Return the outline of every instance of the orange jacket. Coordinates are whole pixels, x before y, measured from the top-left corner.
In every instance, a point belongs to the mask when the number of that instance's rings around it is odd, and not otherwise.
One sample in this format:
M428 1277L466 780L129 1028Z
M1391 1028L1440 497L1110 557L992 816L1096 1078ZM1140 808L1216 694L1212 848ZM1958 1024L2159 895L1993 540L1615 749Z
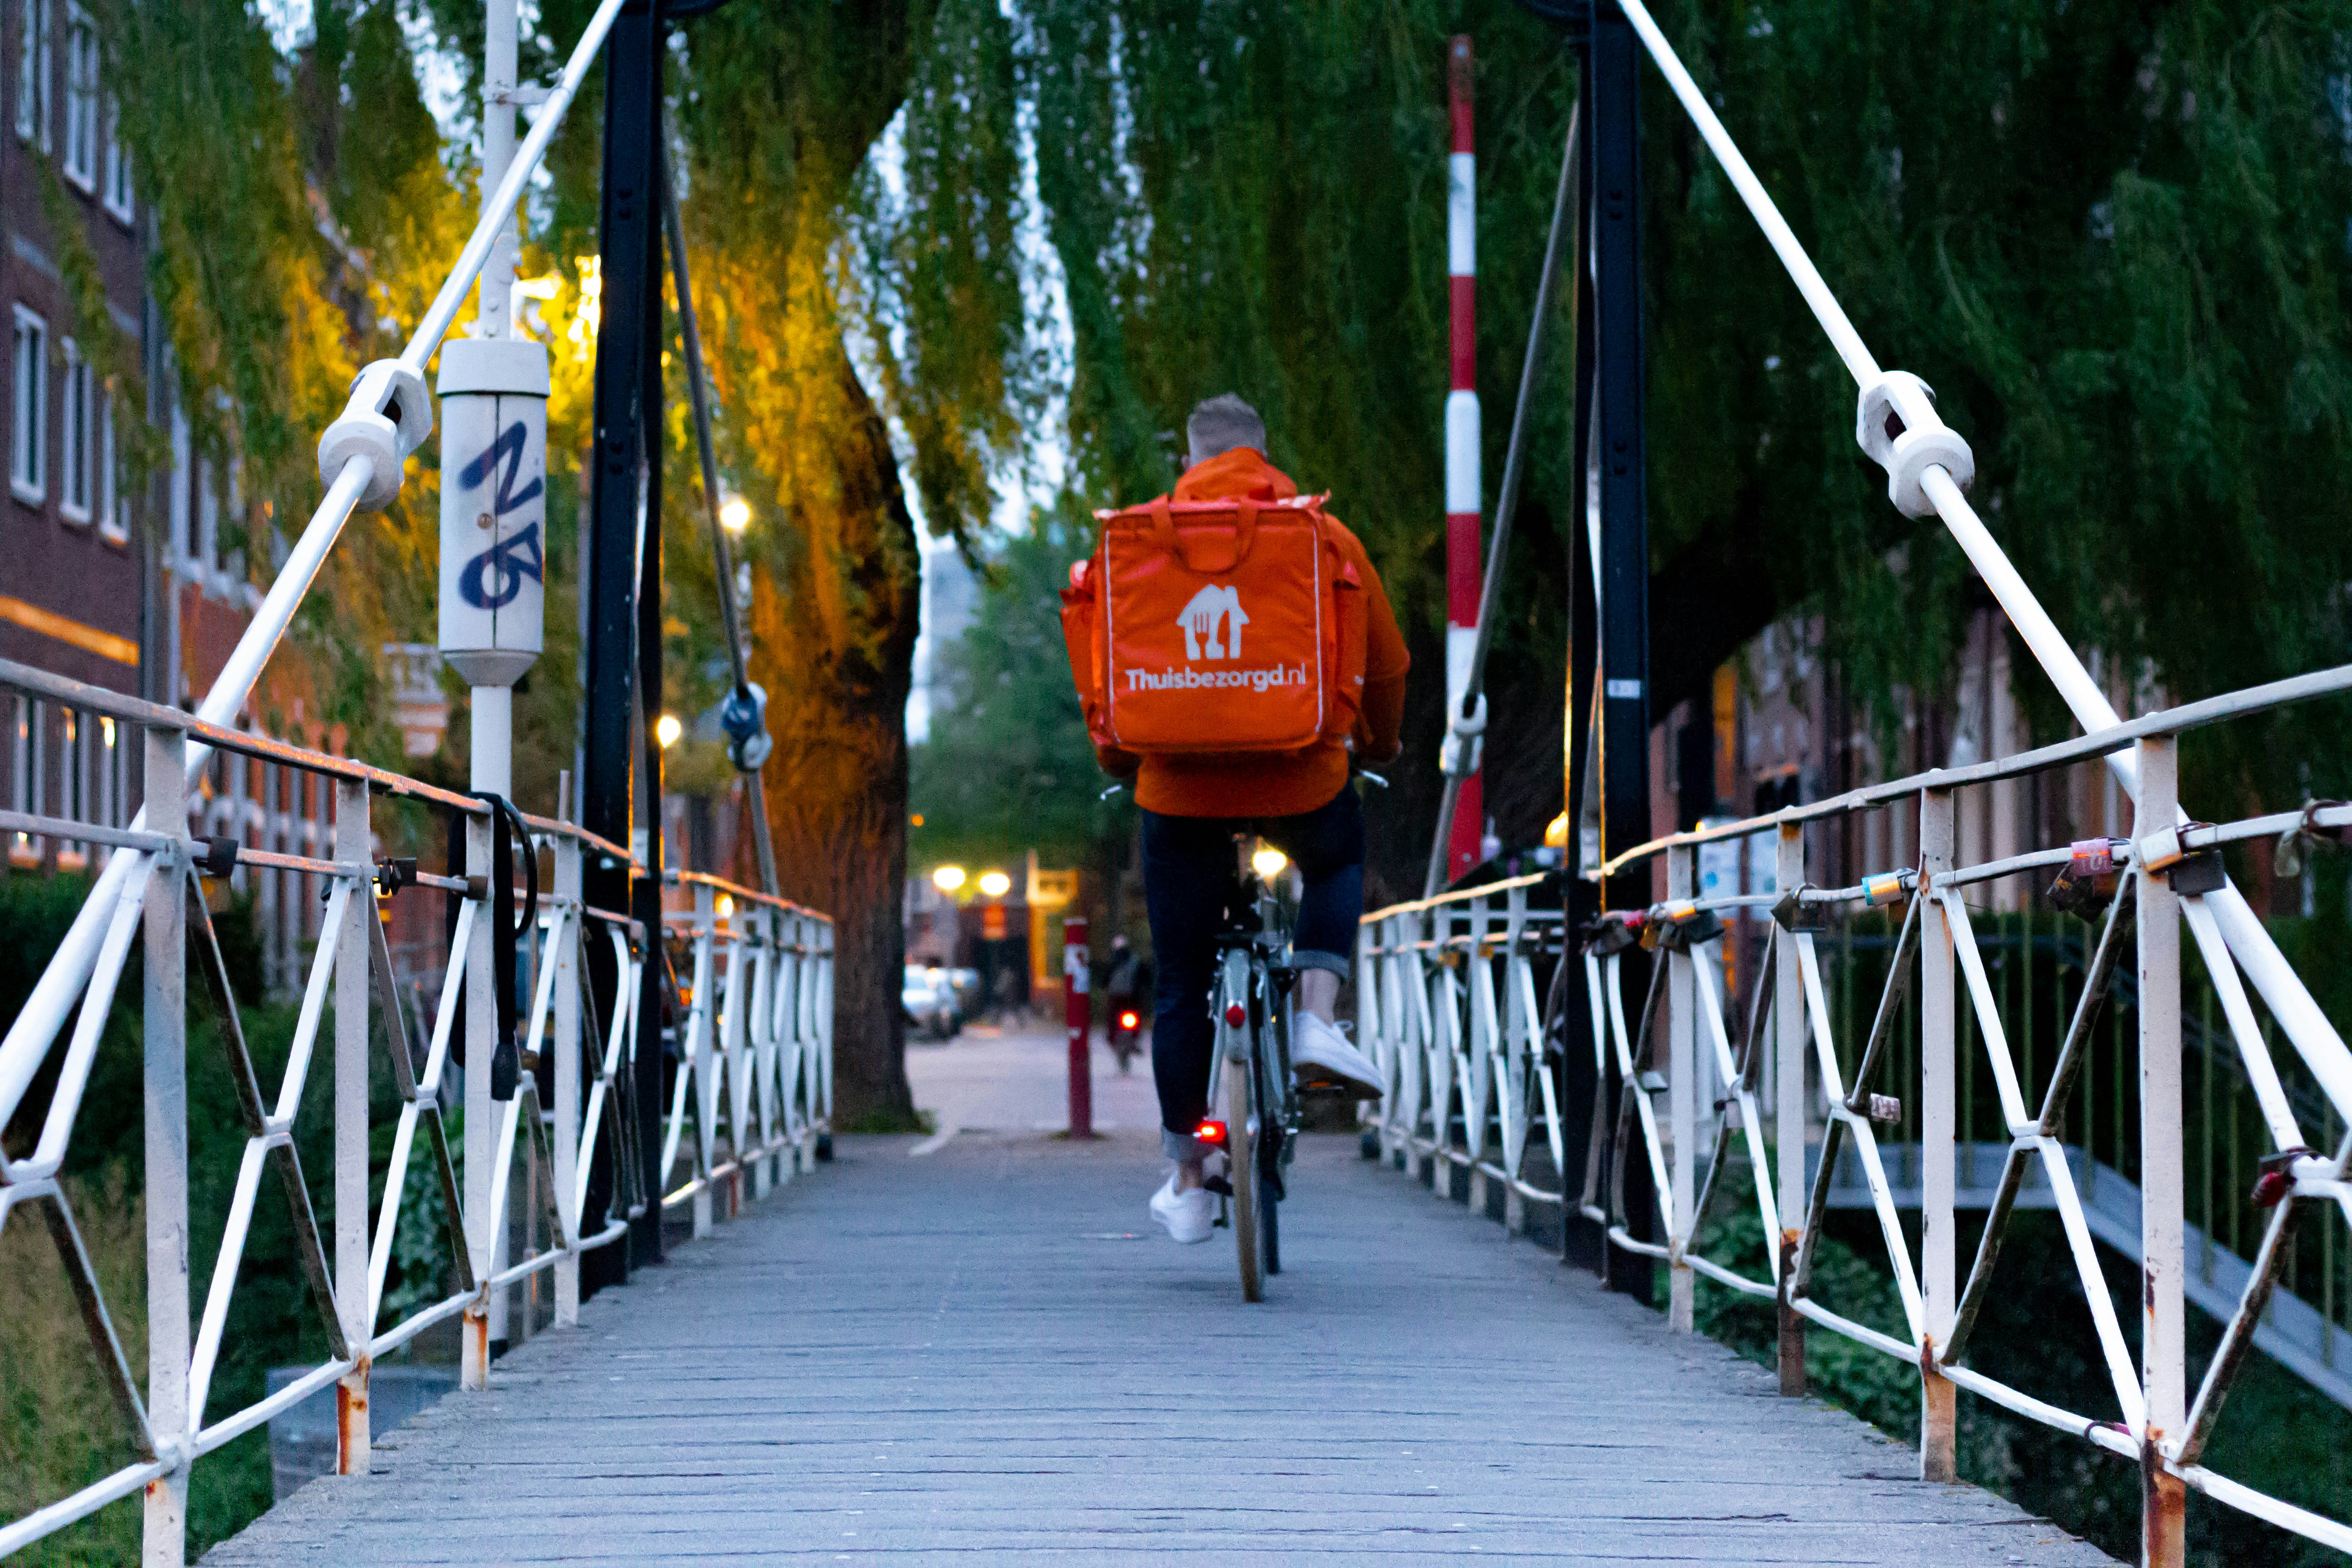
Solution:
M1137 804L1162 815L1202 817L1268 817L1297 815L1323 805L1347 785L1349 747L1326 741L1295 752L1232 757L1139 756L1109 747L1097 748L1102 767L1118 777L1134 776ZM1333 518L1332 532L1366 587L1366 667L1360 716L1351 739L1354 752L1369 763L1386 763L1397 753L1409 656L1381 583L1356 536ZM1180 479L1172 496L1176 500L1251 497L1270 500L1296 496L1298 487L1253 448L1236 448L1193 467Z

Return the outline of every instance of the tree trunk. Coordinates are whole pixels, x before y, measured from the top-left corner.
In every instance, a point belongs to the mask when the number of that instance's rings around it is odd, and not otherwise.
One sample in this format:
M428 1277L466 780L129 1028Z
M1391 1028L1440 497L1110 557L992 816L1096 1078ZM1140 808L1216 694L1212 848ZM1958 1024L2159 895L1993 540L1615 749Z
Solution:
M919 556L884 423L836 342L832 356L840 418L797 456L795 466L830 468L824 482L796 487L803 500L792 510L793 545L774 592L754 598L751 677L770 692L769 724L777 744L764 773L767 807L783 893L831 914L835 923L835 1021L836 1127L899 1128L916 1124L904 1058L902 904L907 864L908 757L905 720L919 607Z

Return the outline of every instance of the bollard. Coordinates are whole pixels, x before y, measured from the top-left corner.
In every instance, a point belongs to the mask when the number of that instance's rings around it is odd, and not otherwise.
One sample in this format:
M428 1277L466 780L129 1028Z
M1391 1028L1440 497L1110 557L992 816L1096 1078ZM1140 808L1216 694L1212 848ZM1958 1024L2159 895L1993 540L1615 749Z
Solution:
M1085 917L1065 919L1065 992L1068 1049L1068 1101L1069 1136L1073 1139L1092 1139L1090 1057L1090 1000L1088 978L1088 925Z

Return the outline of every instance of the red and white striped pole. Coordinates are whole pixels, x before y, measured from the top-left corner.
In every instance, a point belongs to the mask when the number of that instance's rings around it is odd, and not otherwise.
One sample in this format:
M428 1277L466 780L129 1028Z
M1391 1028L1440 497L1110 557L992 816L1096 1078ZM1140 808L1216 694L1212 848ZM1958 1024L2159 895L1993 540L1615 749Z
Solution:
M1448 227L1451 388L1445 408L1445 472L1447 595L1446 681L1449 732L1460 714L1475 647L1481 588L1481 424L1475 376L1475 265L1472 47L1468 36L1455 36L1448 43L1450 133ZM1469 748L1449 837L1447 877L1457 878L1478 862L1484 824L1476 740L1450 742Z

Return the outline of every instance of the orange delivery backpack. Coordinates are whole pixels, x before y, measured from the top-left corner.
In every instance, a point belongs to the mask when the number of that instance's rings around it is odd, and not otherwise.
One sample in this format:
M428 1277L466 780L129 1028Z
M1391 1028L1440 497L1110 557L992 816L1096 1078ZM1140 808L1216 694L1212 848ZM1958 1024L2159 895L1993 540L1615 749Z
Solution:
M1294 752L1350 736L1360 710L1365 663L1364 584L1338 543L1338 526L1323 511L1324 495L1279 499L1156 500L1145 505L1097 512L1100 540L1095 554L1073 564L1061 614L1073 670L1093 742L1145 756Z

